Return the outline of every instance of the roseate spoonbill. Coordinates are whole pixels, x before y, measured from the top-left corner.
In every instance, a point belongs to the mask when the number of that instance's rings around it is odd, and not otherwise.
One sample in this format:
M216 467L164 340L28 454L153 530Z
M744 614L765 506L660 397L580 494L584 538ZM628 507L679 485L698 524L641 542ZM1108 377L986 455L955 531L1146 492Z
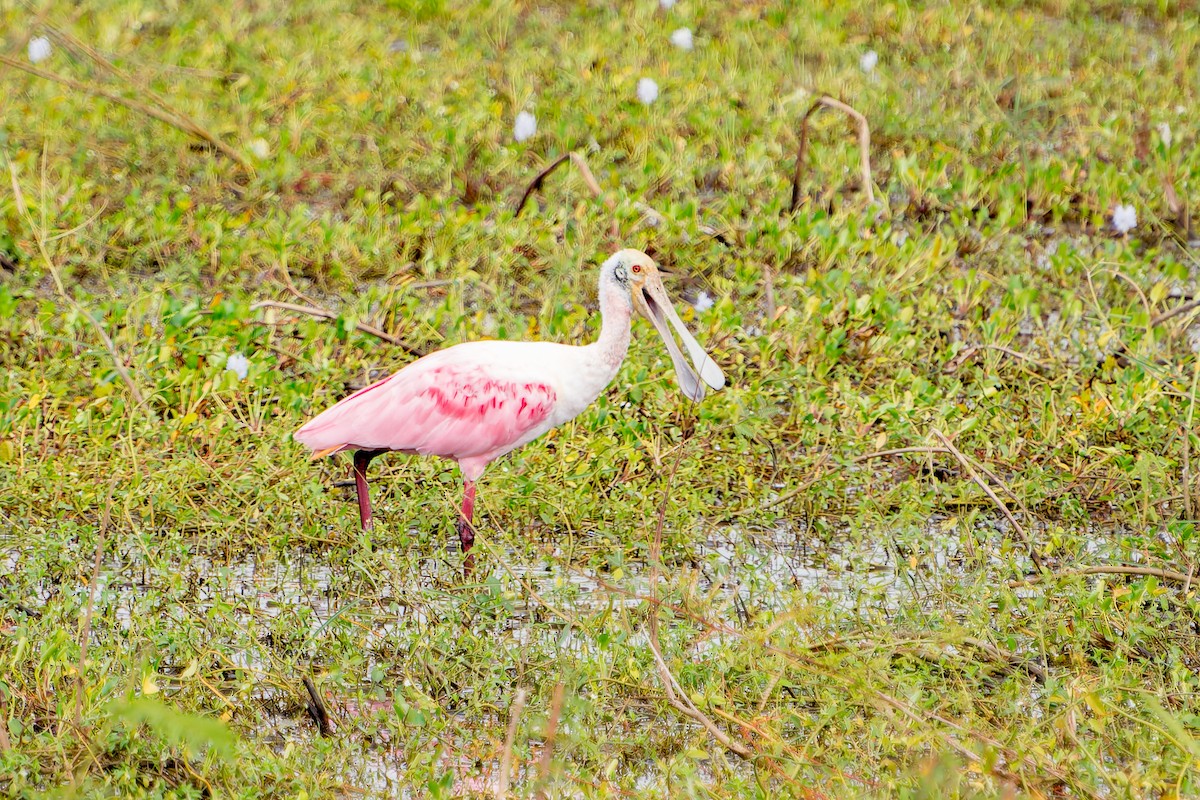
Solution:
M598 297L603 321L598 341L582 347L546 342L479 341L456 345L422 357L392 375L345 398L301 427L293 437L312 450L314 459L346 450L354 451L353 470L363 530L373 527L366 471L371 459L390 451L446 457L458 462L464 483L464 495L457 527L464 554L475 541L472 520L477 480L490 462L575 417L592 403L615 377L628 349L634 307L652 322L668 348L683 393L695 402L703 399L706 384L716 390L724 387L724 375L679 319L663 286L653 259L641 251L625 248L607 259L600 268ZM695 368L685 360L672 335L668 322L679 334Z

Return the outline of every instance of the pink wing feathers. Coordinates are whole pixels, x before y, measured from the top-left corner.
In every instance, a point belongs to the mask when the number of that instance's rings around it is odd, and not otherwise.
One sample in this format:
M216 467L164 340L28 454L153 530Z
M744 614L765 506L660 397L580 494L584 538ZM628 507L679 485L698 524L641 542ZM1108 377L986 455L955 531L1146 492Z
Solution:
M349 396L304 425L294 437L317 453L346 449L393 450L465 460L486 463L538 435L558 400L553 385L512 374L506 375L485 365L442 358L427 358Z

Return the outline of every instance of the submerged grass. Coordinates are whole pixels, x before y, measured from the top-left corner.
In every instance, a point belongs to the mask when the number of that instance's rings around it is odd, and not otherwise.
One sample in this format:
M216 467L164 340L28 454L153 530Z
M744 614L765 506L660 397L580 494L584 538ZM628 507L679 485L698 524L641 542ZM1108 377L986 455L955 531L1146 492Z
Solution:
M0 6L0 147L5 161L0 226L0 786L9 796L457 796L508 788L515 796L1185 797L1200 793L1195 523L1196 262L1189 210L1200 168L1192 123L1200 27L1181 3L741 4L418 3L84 3ZM452 534L458 478L445 463L395 457L376 461L379 522L371 538L359 532L341 461L311 464L289 435L307 416L424 351L480 336L583 342L595 335L594 266L618 245L644 247L670 271L676 296L717 302L684 316L729 374L730 386L697 406L680 400L663 353L643 327L615 384L581 417L493 466L480 484L480 573L464 582ZM813 119L798 210L788 214L799 123L818 91L843 99L870 120L876 205L863 203L855 129L830 111ZM548 179L519 218L513 211L537 171L571 149L586 158L605 200L566 166ZM53 81L12 68L38 34L50 37ZM306 675L329 706L335 731L322 737L307 714ZM536 113L538 134L514 144L511 125L522 109ZM1133 204L1139 224L1122 236L1110 224L1116 204ZM636 99L643 76L661 87L650 106ZM669 44L677 27L694 31L694 51ZM245 379L225 367L234 352L250 361ZM689 706L730 740L728 749L686 710ZM280 303L329 310L328 320ZM87 86L133 101L114 105Z

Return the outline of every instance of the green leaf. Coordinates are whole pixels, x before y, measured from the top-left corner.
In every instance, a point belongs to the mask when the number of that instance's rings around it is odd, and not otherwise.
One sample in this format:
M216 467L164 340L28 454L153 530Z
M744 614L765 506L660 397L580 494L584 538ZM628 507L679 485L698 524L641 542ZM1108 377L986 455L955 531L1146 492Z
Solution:
M112 717L130 726L144 725L172 746L179 747L195 752L207 749L227 758L234 756L238 741L237 737L224 723L210 717L184 713L156 699L142 696L112 704L109 710Z

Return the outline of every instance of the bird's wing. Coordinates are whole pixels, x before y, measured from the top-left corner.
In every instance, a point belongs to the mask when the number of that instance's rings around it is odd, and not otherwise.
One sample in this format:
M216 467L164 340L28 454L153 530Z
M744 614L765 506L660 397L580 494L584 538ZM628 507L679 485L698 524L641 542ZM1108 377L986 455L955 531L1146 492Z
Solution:
M541 433L557 402L557 391L551 383L536 377L536 368L484 363L478 358L423 359L390 376L347 397L303 426L294 437L317 453L349 449L377 449L406 451L460 459L497 456Z

